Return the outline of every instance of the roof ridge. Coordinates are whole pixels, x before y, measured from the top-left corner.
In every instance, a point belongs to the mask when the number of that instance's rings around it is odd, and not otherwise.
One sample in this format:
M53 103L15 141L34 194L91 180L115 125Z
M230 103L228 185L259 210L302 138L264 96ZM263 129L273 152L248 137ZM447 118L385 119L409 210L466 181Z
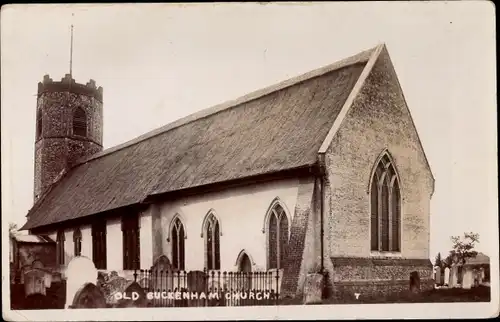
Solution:
M277 83L254 91L239 97L204 109L169 123L165 125L145 133L135 138L120 144L114 146L90 156L77 160L74 166L75 167L87 162L100 158L136 144L174 129L201 119L235 107L297 84L302 82L351 65L362 62L367 62L373 52L379 46L376 46L335 62Z
M56 223L106 212L123 207L148 203L143 199L154 193L181 191L198 187L202 189L221 183L230 183L261 175L266 178L275 178L270 174L316 164L317 150L371 56L374 51L368 50L280 83L246 95L238 99L199 112L140 136L133 140L88 158L88 162L73 167L48 192L32 210L23 229L33 230ZM310 125L301 128L300 133L305 139L300 141L287 134L297 130L297 122ZM206 135L201 136L197 134L199 128L212 120ZM164 148L176 144L176 149ZM164 184L158 185L158 176ZM285 114L287 118L277 116Z

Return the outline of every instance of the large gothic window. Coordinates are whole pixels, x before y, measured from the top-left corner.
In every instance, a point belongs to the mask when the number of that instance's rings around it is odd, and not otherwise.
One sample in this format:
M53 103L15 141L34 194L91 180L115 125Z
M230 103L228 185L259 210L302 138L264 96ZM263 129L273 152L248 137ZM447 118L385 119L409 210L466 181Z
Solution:
M378 163L372 179L370 190L371 208L371 251L391 251L400 252L400 226L401 222L400 195L400 185L396 173L395 168L387 154L385 154Z
M73 234L74 250L74 257L81 256L82 235L79 228L76 228Z
M213 213L209 213L207 218L206 218L204 231L205 235L205 239L206 247L205 256L206 268L209 270L220 270L220 226L219 222Z
M185 266L185 242L184 244L185 236L185 232L184 227L180 219L176 217L173 222L171 229L171 243L172 251L173 267L178 270L184 270Z
M79 107L74 111L73 118L73 134L75 135L82 136L86 136L87 134L87 119L85 111L80 107Z
M269 215L267 233L268 231L268 252L267 256L268 260L268 269L279 269L284 267L285 251L288 245L289 231L289 225L287 216L282 206L278 203L273 206Z
M56 247L57 247L56 251L57 263L60 265L64 265L65 254L64 249L65 235L63 230L57 232L57 242Z
M122 217L122 228L123 256L123 269L126 270L140 269L140 246L139 223L139 214L127 214Z

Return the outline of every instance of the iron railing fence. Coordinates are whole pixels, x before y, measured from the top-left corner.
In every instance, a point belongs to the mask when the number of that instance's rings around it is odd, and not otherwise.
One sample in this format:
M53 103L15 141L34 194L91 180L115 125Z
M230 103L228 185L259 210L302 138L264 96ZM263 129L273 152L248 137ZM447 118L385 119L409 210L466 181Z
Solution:
M256 272L241 272L209 271L205 270L199 271L147 270L142 269L134 271L134 279L144 290L151 307L188 307L211 306L244 306L267 305L278 305L281 279L280 271Z

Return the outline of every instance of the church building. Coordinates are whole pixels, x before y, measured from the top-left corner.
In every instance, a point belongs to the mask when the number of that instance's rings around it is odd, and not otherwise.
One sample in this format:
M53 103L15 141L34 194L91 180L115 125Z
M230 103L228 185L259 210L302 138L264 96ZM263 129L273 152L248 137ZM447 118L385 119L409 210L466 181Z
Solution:
M282 294L301 295L307 274L325 272L327 287L340 294L408 289L410 278L418 274L420 285L432 285L432 267L429 259L430 223L430 202L434 189L434 179L386 46L382 44L367 51L237 99L190 115L118 146L103 150L103 89L92 80L86 84L76 83L70 74L58 82L47 76L38 85L35 146L34 205L29 211L24 229L38 235L47 235L57 242L57 264L63 269L75 255L91 258L98 270L127 274L135 269L149 269L160 256L166 256L175 270L246 271L279 271Z

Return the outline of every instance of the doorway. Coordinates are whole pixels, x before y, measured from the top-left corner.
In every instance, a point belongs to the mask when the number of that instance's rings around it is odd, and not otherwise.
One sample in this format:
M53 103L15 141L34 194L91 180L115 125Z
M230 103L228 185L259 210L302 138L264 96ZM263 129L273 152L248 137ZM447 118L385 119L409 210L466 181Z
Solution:
M240 257L239 265L239 269L237 269L241 272L251 272L252 270L252 265L249 256L245 253L243 253Z

